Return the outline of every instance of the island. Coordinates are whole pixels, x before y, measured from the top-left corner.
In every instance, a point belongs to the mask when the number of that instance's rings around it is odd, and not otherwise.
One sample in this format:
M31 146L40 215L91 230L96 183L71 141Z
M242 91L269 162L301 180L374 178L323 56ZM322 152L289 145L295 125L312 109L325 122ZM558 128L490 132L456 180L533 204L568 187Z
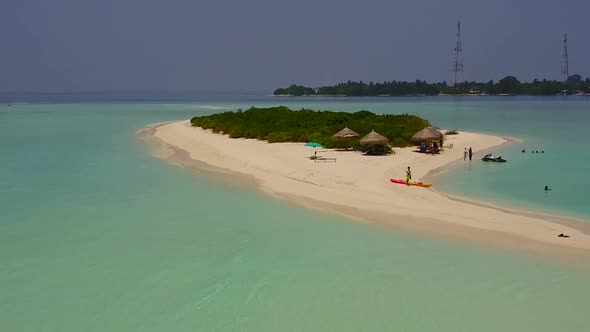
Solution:
M411 166L412 181L427 181L433 174L444 172L456 162L463 162L464 147L473 149L475 163L487 152L509 142L508 138L459 130L444 136L445 145L439 154L417 153L415 146L408 146L412 133L429 125L428 121L412 115L377 115L364 111L346 114L336 112L304 110L293 111L285 107L273 107L264 109L255 108L245 111L239 110L148 126L138 133L144 139L153 142L155 155L174 164L199 171L248 190L255 190L303 207L344 216L354 220L378 224L401 231L460 240L545 255L575 258L586 257L590 249L590 234L584 223L571 222L564 218L516 210L462 197L457 197L437 191L435 184L432 188L412 186L390 180L405 179L406 169ZM369 131L383 131L381 137L396 142L395 153L373 156L357 150L328 148L334 136L347 128L361 135ZM569 238L558 237L567 233ZM321 160L336 162L317 162Z
M448 95L570 95L574 94L581 95L590 95L590 77L583 80L581 75L572 75L565 81L545 80L534 80L530 82L521 82L514 76L507 76L496 82L491 80L487 82L465 82L450 86L447 82L429 83L419 80L414 82L398 81L387 81L382 83L349 81L330 86L325 86L314 88L293 84L289 87L276 89L273 95L282 96L425 96Z

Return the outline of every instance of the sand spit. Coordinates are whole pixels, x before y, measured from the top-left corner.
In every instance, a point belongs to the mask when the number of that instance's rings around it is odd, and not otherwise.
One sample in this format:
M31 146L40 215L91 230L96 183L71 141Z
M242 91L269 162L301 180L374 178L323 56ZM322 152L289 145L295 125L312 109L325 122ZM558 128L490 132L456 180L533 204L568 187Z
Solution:
M317 149L318 156L336 158L336 162L315 162L308 158L315 151L301 143L270 143L252 139L234 139L199 128L191 127L187 120L148 126L140 134L158 139L160 146L166 146L167 153L159 153L160 157L188 167L198 167L206 164L208 168L221 170L227 174L247 175L265 192L307 207L340 214L360 220L388 225L405 230L416 231L513 248L520 248L553 256L566 254L587 257L590 253L590 238L587 225L579 225L555 216L545 217L528 213L520 213L452 198L430 189L389 183L389 178L404 178L406 166L411 166L414 180L419 180L434 170L438 171L452 162L463 158L463 147L471 147L476 152L506 143L504 138L488 135L464 132L448 137L444 145L453 143L453 147L436 156L414 153L411 148L397 149L395 155L379 157L364 156L357 152L346 152L323 149ZM569 238L556 237L561 233L569 234Z

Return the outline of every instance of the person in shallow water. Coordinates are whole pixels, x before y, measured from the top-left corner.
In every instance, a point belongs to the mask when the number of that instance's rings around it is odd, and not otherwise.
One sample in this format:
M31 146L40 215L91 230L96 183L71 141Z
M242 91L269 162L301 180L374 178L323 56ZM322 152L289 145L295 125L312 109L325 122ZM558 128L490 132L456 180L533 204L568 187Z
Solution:
M406 172L406 184L409 185L409 181L411 180L411 171L410 166L408 166Z
M472 160L473 152L471 147L470 146L468 151L469 159L470 160Z
M551 189L546 185L544 189L546 191L550 191Z

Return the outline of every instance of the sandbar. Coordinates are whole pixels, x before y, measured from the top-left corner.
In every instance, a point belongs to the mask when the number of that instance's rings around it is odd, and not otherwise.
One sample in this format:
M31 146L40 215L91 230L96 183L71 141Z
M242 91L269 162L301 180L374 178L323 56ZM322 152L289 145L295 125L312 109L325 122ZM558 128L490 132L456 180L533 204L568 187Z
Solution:
M320 157L337 159L331 162L314 161L309 158L315 150L300 143L271 143L254 139L233 139L228 136L191 126L188 120L149 125L142 133L158 140L167 150L157 156L185 166L192 161L233 175L250 177L259 189L274 196L311 208L342 215L367 222L389 225L398 229L456 238L508 248L517 248L553 256L573 255L584 257L590 257L590 226L558 217L521 213L453 198L431 189L390 183L389 178L404 178L406 166L411 166L413 180L418 181L435 170L439 170L453 162L463 159L463 147L471 147L475 153L507 143L505 138L478 133L464 132L446 137L445 145L454 145L438 155L430 155L413 152L414 148L395 148L395 154L386 156L367 156L355 151L340 151L320 148L316 150ZM569 238L558 238L559 233L568 234Z

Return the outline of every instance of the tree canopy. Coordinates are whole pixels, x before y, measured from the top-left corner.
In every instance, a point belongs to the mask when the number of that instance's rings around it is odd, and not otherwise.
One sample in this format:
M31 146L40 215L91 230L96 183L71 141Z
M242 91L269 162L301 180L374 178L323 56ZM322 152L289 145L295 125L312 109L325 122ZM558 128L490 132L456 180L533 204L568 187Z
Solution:
M413 115L404 114L400 115L378 115L365 110L352 113L328 111L315 111L308 109L302 109L298 111L291 110L284 106L267 108L251 108L246 111L241 110L191 118L191 125L227 134L233 138L254 138L271 142L317 142L328 148L350 147L359 148L359 138L351 140L344 141L333 138L332 135L347 126L363 136L374 130L387 137L394 146L409 146L412 135L429 125L428 121Z
M290 95L294 96L313 95L369 96L383 96L432 95L446 94L450 95L467 94L478 94L497 95L501 94L516 95L549 95L583 93L590 93L590 77L583 80L580 75L573 74L565 82L545 79L526 83L520 82L515 76L507 76L497 82L490 81L485 83L473 82L466 82L453 86L446 82L430 83L418 80L414 82L396 81L388 81L381 83L366 83L362 81L358 82L349 81L332 86L326 86L315 88L293 85L287 88L279 88L274 91L274 95Z

